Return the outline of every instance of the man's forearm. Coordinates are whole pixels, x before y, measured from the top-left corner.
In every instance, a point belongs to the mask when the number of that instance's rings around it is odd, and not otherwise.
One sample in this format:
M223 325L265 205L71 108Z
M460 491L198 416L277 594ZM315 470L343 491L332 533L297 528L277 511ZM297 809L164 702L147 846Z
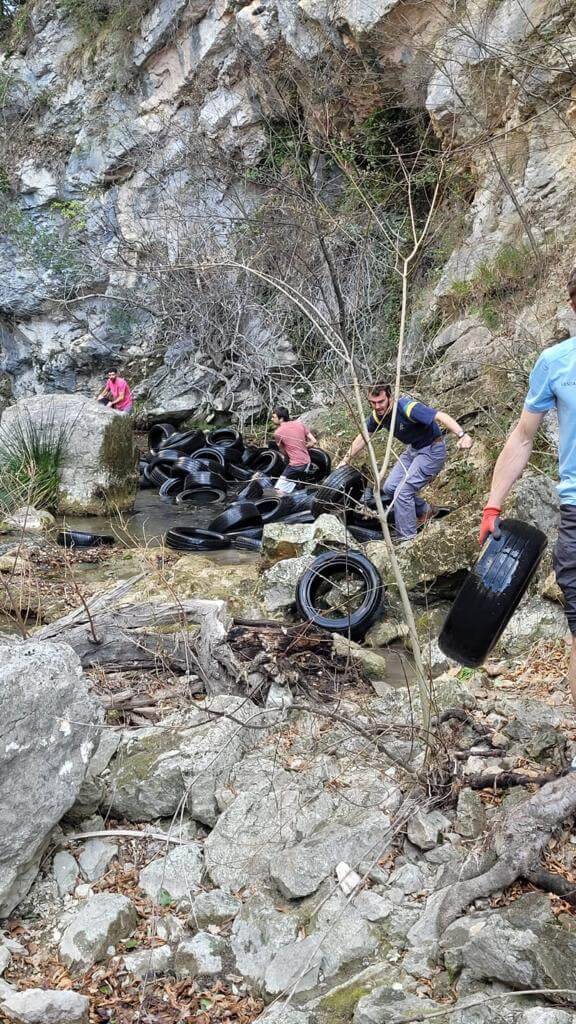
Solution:
M367 444L361 434L358 434L343 457L342 462L348 462L361 452Z
M460 435L465 433L460 425L455 419L445 412L439 411L435 416L436 421L456 435Z
M529 461L533 445L533 439L528 437L517 427L509 437L496 463L492 480L490 494L487 504L491 506L501 507L514 484L522 474Z

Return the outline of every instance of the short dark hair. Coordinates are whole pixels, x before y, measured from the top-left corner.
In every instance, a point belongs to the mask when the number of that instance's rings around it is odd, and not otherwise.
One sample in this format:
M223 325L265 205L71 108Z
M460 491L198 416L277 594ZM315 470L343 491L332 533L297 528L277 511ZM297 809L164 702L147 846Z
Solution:
M116 368L109 368L107 372L109 376L111 373L117 374L118 372Z
M368 390L368 397L376 397L384 393L389 399L391 396L391 387L389 384L381 383L375 383L370 386Z
M286 407L278 405L273 408L273 413L279 418L285 421L290 421L290 415L289 411Z
M568 279L567 286L570 299L576 299L576 268L574 268L571 273Z

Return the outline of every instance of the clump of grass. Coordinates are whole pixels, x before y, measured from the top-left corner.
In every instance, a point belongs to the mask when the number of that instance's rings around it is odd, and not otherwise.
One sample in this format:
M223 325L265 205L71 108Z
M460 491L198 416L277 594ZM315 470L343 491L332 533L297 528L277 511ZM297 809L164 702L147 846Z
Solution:
M60 483L60 475L68 444L69 431L66 425L56 423L52 414L33 420L24 414L8 427L0 427L0 507L5 514L24 505L50 509L57 508Z

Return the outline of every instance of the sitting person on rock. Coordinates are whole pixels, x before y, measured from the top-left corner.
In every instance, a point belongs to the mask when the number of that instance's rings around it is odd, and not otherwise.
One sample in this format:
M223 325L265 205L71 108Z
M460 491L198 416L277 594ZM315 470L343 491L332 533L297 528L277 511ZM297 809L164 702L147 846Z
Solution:
M408 445L381 487L382 497L394 512L395 529L399 543L415 538L419 523L426 522L432 515L431 507L418 493L439 474L445 463L447 454L442 427L446 428L458 437L458 448L469 449L473 443L471 438L452 417L407 396L400 396L397 402L394 437ZM370 436L382 429L389 430L391 426L394 402L390 385L379 383L371 386L368 391L368 398L372 411L365 422L366 433ZM338 468L343 467L366 447L365 437L361 433L356 436Z
M559 472L560 520L558 538L552 558L557 582L563 594L567 621L572 637L571 652L567 678L573 700L576 704L576 337L572 337L542 350L530 373L528 392L522 412L507 440L495 464L488 501L483 511L479 539L481 545L491 534L498 534L498 523L506 497L529 463L535 436L546 413L552 409L557 409L559 432ZM576 267L570 275L567 286L570 306L576 313ZM572 770L576 770L576 758L572 763Z
M112 408L117 412L124 414L129 414L132 410L133 404L131 392L130 388L126 380L119 376L116 370L109 370L106 385L96 398L98 402Z
M280 451L288 460L288 465L276 483L276 489L284 493L290 493L296 485L297 481L305 479L305 474L310 465L311 460L308 448L317 445L317 439L301 420L291 420L288 409L282 406L276 406L272 413L272 421L276 429L274 435Z

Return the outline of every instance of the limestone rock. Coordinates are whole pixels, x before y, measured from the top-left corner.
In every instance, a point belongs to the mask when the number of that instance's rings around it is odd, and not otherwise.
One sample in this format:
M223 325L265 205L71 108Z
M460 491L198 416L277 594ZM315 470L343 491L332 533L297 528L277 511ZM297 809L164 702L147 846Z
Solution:
M102 722L103 710L89 691L88 680L83 675L78 658L67 645L32 641L12 642L0 645L0 701L3 711L0 727L0 803L3 808L3 827L0 839L0 916L8 916L26 893L34 879L52 830L73 804L80 789L98 732L89 726Z
M141 980L166 973L171 970L173 963L173 955L170 946L162 945L132 952L124 955L123 959L126 970L135 977Z
M354 1013L353 1024L388 1024L393 1021L397 1024L415 1019L426 1019L427 1015L437 1012L441 1009L438 1004L428 999L404 994L399 987L380 987L360 999ZM436 1024L450 1024L450 1014L434 1016Z
M404 640L409 634L408 626L404 623L396 620L385 618L370 628L365 637L364 643L372 647L382 647L392 643L398 640Z
M172 899L177 900L185 897L191 899L193 894L198 888L201 881L203 869L203 861L202 854L198 847L193 845L173 847L165 856L154 860L141 871L139 877L139 886L151 897L157 902L164 892Z
M52 870L57 883L58 889L61 897L74 891L79 872L78 864L76 860L71 854L66 851L59 851L54 858Z
M224 962L230 946L222 937L213 935L208 932L201 931L191 938L185 938L179 943L175 956L175 972L178 977L199 977L220 975L224 969Z
M357 665L369 679L382 680L386 678L386 659L384 655L366 648L359 644L349 640L346 636L334 634L333 639L334 652L341 657L350 659L351 663Z
M322 514L313 523L303 524L270 523L265 525L262 540L262 555L270 561L286 560L320 553L325 550L341 547L356 547L354 540L339 519L332 515Z
M128 736L123 742L112 765L109 783L109 797L112 809L118 814L136 822L174 815L184 798L191 817L213 826L217 816L215 789L226 780L229 770L255 741L255 735L248 727L257 712L255 705L244 698L229 696L216 696L177 717L177 724L168 724L161 730L147 730ZM233 721L225 717L227 713L237 720ZM214 711L218 717L210 717L210 710ZM245 722L245 729L239 726L238 721Z
M76 912L65 930L60 943L60 954L64 963L75 969L85 969L106 958L116 943L123 939L128 938L136 926L138 918L134 905L127 897L110 893L101 893L90 898L81 909Z
M516 988L551 988L576 989L576 938L557 924L551 912L548 897L541 894L530 894L519 899L509 907L498 911L487 911L461 918L451 924L442 937L440 943L446 965L451 970L467 969L471 977L495 979ZM566 1001L576 1004L576 997L567 995Z
M0 1008L8 1020L22 1024L88 1024L89 1018L90 1000L85 996L73 991L38 989L29 989L25 991L4 993L0 997Z
M111 862L118 852L118 845L108 842L98 838L93 838L85 843L79 856L78 862L83 875L88 881L95 881L102 877L106 872Z
M531 645L540 639L561 638L565 637L568 631L568 627L563 609L551 601L545 601L536 596L529 596L519 606L499 640L498 648L507 655L516 656L527 651Z
M18 423L24 432L33 419L37 428L40 424L46 437L58 438L62 433L64 440L64 456L60 479L60 512L101 514L109 510L131 508L136 491L135 452L131 419L80 395L59 395L27 398L6 409L2 416L0 430L12 431Z
M412 541L402 544L397 550L397 556L404 581L410 591L441 576L449 575L469 566L476 559L478 552L477 535L478 531L477 514L475 509L463 509L431 524ZM367 545L366 554L374 563L388 583L392 581L388 556L384 542L376 541Z
M297 1009L292 1006L283 1003L275 1002L272 1006L265 1010L256 1020L253 1024L314 1024L313 1016L311 1013Z
M15 511L5 518L6 525L20 531L36 533L44 533L52 531L55 527L56 523L54 516L49 512L45 510L39 510L31 506L24 506Z
M455 826L455 831L465 838L471 839L476 838L483 832L486 822L486 815L482 801L478 793L472 789L465 788L460 791L457 804L457 818Z
M408 837L414 845L423 850L430 850L439 843L443 834L451 829L451 821L439 811L426 812L418 809L409 819L407 830Z
M507 505L506 513L537 527L548 535L554 532L558 527L560 511L560 499L555 484L551 478L543 474L525 473L515 485Z
M262 989L267 968L281 949L290 946L296 939L298 923L295 918L276 909L274 901L262 893L253 896L246 901L234 922L231 935L231 945L238 972L242 974L248 984L253 990L258 991Z
M223 890L216 889L209 892L199 893L194 899L189 920L193 926L200 929L212 924L220 925L232 920L241 909L242 901L237 897Z
M314 556L307 555L278 561L262 574L260 588L264 604L268 612L278 612L294 607L296 587L301 576L311 564Z

